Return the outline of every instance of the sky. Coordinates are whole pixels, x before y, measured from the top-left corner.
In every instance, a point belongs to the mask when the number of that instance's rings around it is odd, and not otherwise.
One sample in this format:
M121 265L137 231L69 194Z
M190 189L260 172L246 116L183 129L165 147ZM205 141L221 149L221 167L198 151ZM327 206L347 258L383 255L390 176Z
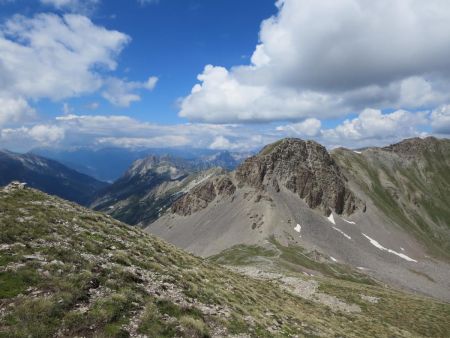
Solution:
M27 151L36 147L72 148L77 147L187 147L249 151L284 137L297 137L316 140L330 148L342 146L353 148L389 144L408 137L450 137L450 3L446 0L277 0L31 0L0 0L0 147L16 151Z

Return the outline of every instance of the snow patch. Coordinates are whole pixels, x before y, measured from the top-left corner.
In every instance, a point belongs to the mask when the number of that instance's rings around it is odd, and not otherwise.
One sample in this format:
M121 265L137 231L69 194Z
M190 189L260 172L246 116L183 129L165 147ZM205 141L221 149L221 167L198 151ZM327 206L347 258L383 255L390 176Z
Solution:
M294 230L299 233L301 232L301 225L299 224L297 224L295 228L294 226Z
M330 258L333 262L337 262L337 259L333 258L335 257L330 256Z
M340 229L336 227L333 226L333 229L337 231L345 237L350 240L351 240L351 236L348 235Z
M401 251L405 251L406 250L402 247L400 247Z
M331 213L329 217L328 218L328 219L331 223L336 224L334 218L333 213Z
M343 218L342 219L342 220L350 224L357 224L353 221L350 221Z
M361 154L363 152L359 151L358 151L354 150L356 151L352 151L357 154Z
M363 233L363 236L367 238L373 246L374 246L383 251L386 251L392 254L394 254L408 261L417 263L417 260L415 260L406 255L395 251L390 249L388 249L381 245L380 243Z

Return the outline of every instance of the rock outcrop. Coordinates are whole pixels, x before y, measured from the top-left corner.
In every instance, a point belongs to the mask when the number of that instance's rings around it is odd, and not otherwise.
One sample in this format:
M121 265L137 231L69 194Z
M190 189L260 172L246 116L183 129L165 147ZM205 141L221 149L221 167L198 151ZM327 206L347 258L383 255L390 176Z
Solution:
M173 212L184 216L189 215L207 207L217 197L225 197L233 195L236 189L236 188L229 176L225 175L220 175L222 176L212 178L201 184L193 188L190 192L179 199L172 205L172 210Z
M307 204L311 208L321 208L327 216L332 210L339 214L350 214L354 212L360 202L346 185L346 180L339 167L327 151L325 147L313 141L304 141L299 139L289 138L266 146L258 155L251 157L238 167L236 171L236 178L239 183L260 189L266 189L271 186L277 191L283 187L299 195Z

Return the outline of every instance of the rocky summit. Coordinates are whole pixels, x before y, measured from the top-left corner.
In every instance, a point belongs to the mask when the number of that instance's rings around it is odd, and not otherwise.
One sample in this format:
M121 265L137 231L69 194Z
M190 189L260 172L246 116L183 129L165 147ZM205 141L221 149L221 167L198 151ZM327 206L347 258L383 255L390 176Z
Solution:
M236 169L236 179L240 183L263 189L270 187L278 191L282 185L296 194L307 203L310 208L319 208L328 216L332 210L339 214L352 214L361 203L347 186L345 177L338 166L325 148L316 142L290 138L266 146L258 155L251 157Z

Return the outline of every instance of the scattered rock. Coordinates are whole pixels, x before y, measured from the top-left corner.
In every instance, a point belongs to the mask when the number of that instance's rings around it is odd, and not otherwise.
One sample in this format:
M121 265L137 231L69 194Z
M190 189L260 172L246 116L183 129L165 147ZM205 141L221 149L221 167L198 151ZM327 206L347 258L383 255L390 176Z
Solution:
M367 302L375 304L379 302L380 298L379 297L364 295L362 294L360 295L362 300L367 301Z

